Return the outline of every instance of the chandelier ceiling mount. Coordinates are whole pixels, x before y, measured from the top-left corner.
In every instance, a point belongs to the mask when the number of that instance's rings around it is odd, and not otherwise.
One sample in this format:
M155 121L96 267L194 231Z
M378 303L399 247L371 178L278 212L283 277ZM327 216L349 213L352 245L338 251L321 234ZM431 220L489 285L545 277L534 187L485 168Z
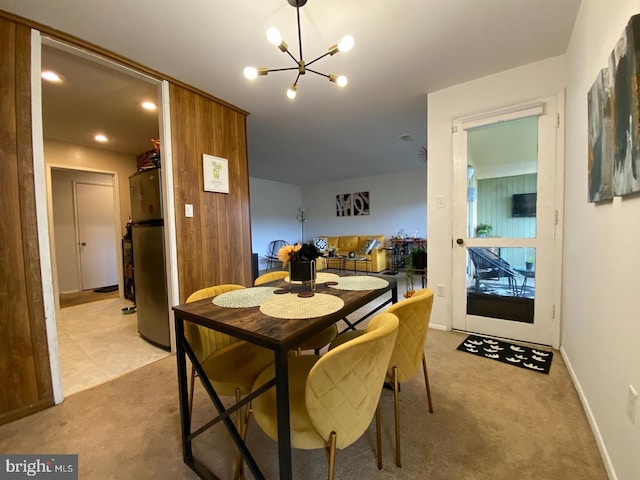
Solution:
M253 67L249 66L244 69L244 76L248 79L252 80L260 76L264 76L271 72L286 71L297 71L297 75L295 80L287 91L288 98L293 99L296 97L298 82L301 75L305 75L307 71L325 77L331 82L343 87L347 85L348 81L346 77L342 75L326 74L308 67L328 55L332 56L340 52L346 52L352 49L355 40L349 35L344 36L341 41L337 44L330 46L326 52L308 63L303 59L302 38L300 24L300 8L306 4L308 0L287 0L290 5L296 8L299 52L299 58L296 58L290 51L288 46L281 36L277 28L271 26L267 31L267 38L270 43L277 47L280 51L289 55L296 65L295 67L269 69L266 67Z

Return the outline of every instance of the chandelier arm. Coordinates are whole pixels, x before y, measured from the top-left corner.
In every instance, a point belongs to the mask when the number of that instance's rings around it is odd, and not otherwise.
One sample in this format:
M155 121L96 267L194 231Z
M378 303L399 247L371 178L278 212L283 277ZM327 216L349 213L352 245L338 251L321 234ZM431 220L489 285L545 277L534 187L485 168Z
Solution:
M307 63L306 62L306 66L308 66L327 56L328 55L330 55L330 52L326 52L326 53Z
M268 71L266 72L290 71L288 70L298 70L298 67L290 67L286 68L270 69L266 70Z
M294 87L298 85L297 84L301 74L299 72L294 83L293 84Z
M318 75L326 77L326 78L330 78L331 77L327 74L322 73L318 71L312 69L308 69L307 67L307 70Z
M299 47L299 51L300 61L304 61L303 60L302 39L300 23L300 7L297 1L296 5L297 19L298 35Z
M291 58L291 60L292 58L297 65L298 63L298 61L292 53L288 50L286 52Z

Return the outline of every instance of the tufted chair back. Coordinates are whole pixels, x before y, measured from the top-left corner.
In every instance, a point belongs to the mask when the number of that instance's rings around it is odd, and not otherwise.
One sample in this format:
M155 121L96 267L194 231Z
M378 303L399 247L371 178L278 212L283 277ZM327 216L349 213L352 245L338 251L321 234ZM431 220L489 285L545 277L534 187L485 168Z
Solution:
M309 372L305 389L306 407L311 421L320 435L328 442L332 432L336 433L336 448L341 449L347 447L358 439L368 427L377 407L398 327L398 319L394 314L382 313L370 321L365 333L357 338L338 346L321 357Z
M270 282L281 279L283 279L289 275L289 271L271 271L273 272L268 272L257 277L254 282L255 286Z
M185 335L189 343L192 347L199 361L201 361L208 357L212 352L238 341L238 339L217 331L203 327L191 322L185 322ZM244 286L232 284L222 284L201 289L191 294L186 301L188 303L219 295L226 292L245 288Z
M399 320L399 326L394 348L389 365L388 377L391 377L393 366L398 368L398 381L402 382L414 376L420 367L424 353L424 349L432 308L434 296L433 290L427 288L417 291L412 297L401 301L387 308L385 312L396 314Z

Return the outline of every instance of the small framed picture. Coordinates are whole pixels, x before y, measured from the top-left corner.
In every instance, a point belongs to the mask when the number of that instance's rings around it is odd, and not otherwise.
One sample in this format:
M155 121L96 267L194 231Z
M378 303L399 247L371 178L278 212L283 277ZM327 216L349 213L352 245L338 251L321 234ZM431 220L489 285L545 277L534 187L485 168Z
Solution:
M225 193L229 193L229 185L228 160L223 158L205 154L203 154L203 168L204 190L210 192Z

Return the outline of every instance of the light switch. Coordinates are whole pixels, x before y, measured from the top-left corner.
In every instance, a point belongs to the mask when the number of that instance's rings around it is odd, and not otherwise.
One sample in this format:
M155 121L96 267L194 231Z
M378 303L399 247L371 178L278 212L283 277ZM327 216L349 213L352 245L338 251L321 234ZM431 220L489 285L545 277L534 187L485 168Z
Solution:
M185 217L193 217L193 205L191 204L185 204Z

